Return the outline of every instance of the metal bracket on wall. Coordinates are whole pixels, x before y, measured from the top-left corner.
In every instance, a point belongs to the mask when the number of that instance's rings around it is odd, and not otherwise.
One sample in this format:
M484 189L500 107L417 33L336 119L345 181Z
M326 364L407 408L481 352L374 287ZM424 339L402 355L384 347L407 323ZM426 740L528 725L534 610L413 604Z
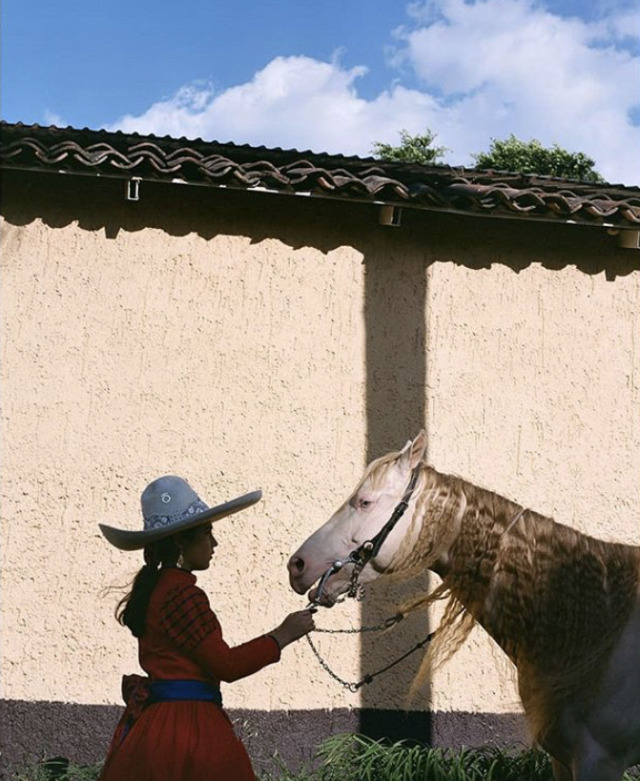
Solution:
M379 214L379 223L382 225L396 227L400 227L401 222L402 208L395 206L386 204L380 205Z
M640 231L636 230L621 230L618 236L618 246L623 248L636 249L636 250L640 249Z
M125 196L126 200L131 201L140 201L140 182L143 180L139 177L133 177L125 181Z

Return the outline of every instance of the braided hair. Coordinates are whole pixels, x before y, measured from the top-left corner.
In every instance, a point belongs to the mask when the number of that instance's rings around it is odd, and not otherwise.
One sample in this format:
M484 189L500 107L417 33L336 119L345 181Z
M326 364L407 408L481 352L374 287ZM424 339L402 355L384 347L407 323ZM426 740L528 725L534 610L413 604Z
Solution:
M177 541L177 534L160 540L145 547L144 552L144 565L135 576L130 591L118 602L115 612L116 618L120 624L129 628L134 636L140 638L145 634L146 616L151 595L164 568L173 567L177 564L181 551ZM187 537L190 532L186 532L181 538Z

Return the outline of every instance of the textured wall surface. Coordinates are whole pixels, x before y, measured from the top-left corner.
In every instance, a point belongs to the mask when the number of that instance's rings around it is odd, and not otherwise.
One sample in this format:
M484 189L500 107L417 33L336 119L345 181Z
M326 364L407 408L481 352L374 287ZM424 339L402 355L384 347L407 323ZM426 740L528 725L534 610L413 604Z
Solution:
M137 529L140 492L152 477L168 473L184 474L210 504L262 487L263 503L215 528L220 543L211 570L199 576L232 644L272 629L288 611L305 605L286 585L287 556L346 498L369 458L398 447L426 426L432 463L598 537L640 543L640 348L639 344L640 276L603 231L410 214L400 230L379 227L372 208L248 194L182 195L183 187L143 191L141 205L126 204L114 184L54 186L35 177L27 194L18 182L6 198L2 235L2 698L9 701L118 704L120 675L137 670L135 642L112 618L118 597L140 564L140 556L112 549L98 532L98 521ZM417 659L357 697L342 690L318 668L305 642L286 649L282 663L225 689L225 702L232 710L402 709ZM438 673L414 709L508 714L519 711L510 665L478 629L454 660ZM318 643L342 676L353 679L410 646L428 625L424 616L381 640L323 637ZM369 604L347 606L319 619L326 626L342 626L388 613L403 591L374 588Z
M230 640L239 641L273 628L301 600L287 589L285 564L294 542L305 532L302 524L329 512L327 485L362 461L362 364L353 358L361 351L361 258L351 250L338 250L325 257L314 251L293 252L270 239L251 249L248 239L222 237L206 242L196 236L172 238L155 229L109 242L74 225L53 232L36 223L27 231L6 225L4 257L12 260L4 275L4 513L7 520L3 564L4 619L6 628L2 655L4 696L19 699L66 699L94 703L118 699L121 670L136 667L133 641L112 619L116 595L100 593L107 587L126 584L141 561L141 554L125 554L107 545L96 527L100 520L134 529L140 526L139 494L149 479L167 473L185 475L211 505L258 487L266 496L260 505L215 529L220 542L213 569L199 578L211 595ZM300 646L287 652L288 662L233 687L225 699L252 707L299 707L316 700L299 678L306 651ZM342 694L336 689L320 693L331 706Z
M613 541L640 543L640 377L638 315L640 308L639 273L609 282L602 276L588 276L571 266L555 272L535 264L517 274L502 266L470 271L447 262L430 268L428 428L430 432L430 459L441 470L455 473L588 534ZM491 664L485 651L490 643L479 629L474 638L448 668L436 673L433 687L435 708L469 708L469 692L475 702L492 702L500 711L512 709L515 695L510 689L495 686L497 676L487 669L495 664L507 680L509 663L497 652Z

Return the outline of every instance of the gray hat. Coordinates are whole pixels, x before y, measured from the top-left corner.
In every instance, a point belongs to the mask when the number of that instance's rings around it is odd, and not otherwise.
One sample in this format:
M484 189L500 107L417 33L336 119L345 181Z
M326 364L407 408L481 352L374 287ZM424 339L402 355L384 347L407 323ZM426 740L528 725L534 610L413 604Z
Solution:
M105 538L115 546L123 550L135 550L140 549L151 543L202 524L216 521L242 510L258 502L262 496L262 491L257 490L211 508L206 505L184 479L176 476L164 476L150 483L143 492L141 498L141 505L144 524L142 531L127 531L102 524L98 524Z

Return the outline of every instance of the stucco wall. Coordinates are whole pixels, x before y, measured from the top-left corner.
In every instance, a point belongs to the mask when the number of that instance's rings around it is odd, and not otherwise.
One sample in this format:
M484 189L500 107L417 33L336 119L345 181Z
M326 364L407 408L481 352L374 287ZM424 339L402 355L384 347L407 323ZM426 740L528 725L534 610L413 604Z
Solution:
M473 271L450 264L436 264L430 268L428 427L430 431L430 458L441 470L455 472L595 537L638 544L640 540L640 371L638 359L638 314L640 307L638 273L608 283L603 275L589 276L571 266L555 272L535 264L517 274L502 265ZM491 702L502 711L514 706L512 689L495 686L495 673L489 674L487 653L476 653L490 644L478 629L473 643L469 643L449 668L435 674L434 707L468 708L470 692L473 703ZM498 654L497 669L503 669L504 659ZM478 659L482 659L481 668L486 675L478 675Z
M305 605L287 587L285 565L291 551L343 501L369 458L399 447L425 425L432 465L458 474L596 536L640 543L640 357L637 314L640 303L640 274L603 230L513 223L424 214L407 215L399 230L377 226L373 207L252 194L195 192L168 186L143 188L141 204L127 204L115 183L60 183L38 176L7 191L2 229L2 698L17 702L117 703L121 674L137 670L134 640L112 618L119 592L104 593L130 581L140 557L112 549L98 533L98 521L138 528L140 491L154 475L183 473L211 503L260 487L266 496L261 504L215 528L220 542L211 571L199 576L223 624L228 641L236 643L274 627L287 611ZM320 671L305 643L286 649L282 663L225 689L225 704L232 709L287 711L350 708L402 708L417 659L358 696L347 693ZM509 666L479 630L412 707L416 710L513 713L519 708ZM426 620L417 617L393 639L320 638L319 643L340 674L353 680L411 644L425 630ZM403 591L374 588L369 601L320 617L328 627L369 621L389 611Z
M361 351L361 256L345 248L325 256L314 250L292 251L273 239L252 248L248 238L170 237L155 229L120 236L114 241L71 225L53 232L37 222L27 230L5 225L5 257L12 259L4 277L4 502L5 528L3 574L4 609L3 686L5 698L93 702L118 701L121 671L136 667L134 642L112 619L116 594L100 595L105 587L126 584L141 561L140 554L125 554L107 545L97 530L99 520L136 529L140 524L139 493L151 477L168 473L184 474L211 504L260 487L266 496L260 506L215 528L220 543L212 570L200 576L218 611L229 639L237 642L270 629L302 601L287 589L285 564L295 539L331 509L327 486L362 462L362 362L354 359ZM286 663L230 688L225 701L250 707L300 707L318 700L300 680L305 648L289 649ZM342 693L333 689L322 704L332 705Z

